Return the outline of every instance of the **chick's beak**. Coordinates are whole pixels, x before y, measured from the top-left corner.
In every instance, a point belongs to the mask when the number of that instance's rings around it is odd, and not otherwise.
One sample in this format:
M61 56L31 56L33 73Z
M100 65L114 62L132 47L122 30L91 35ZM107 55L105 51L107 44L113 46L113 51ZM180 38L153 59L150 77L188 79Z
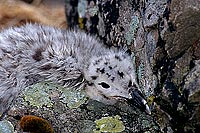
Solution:
M145 111L146 113L150 115L151 113L151 112L148 105L147 104L147 103L142 94L138 89L131 89L130 92L131 99L128 99L128 101L129 103L134 105L140 109L141 111Z

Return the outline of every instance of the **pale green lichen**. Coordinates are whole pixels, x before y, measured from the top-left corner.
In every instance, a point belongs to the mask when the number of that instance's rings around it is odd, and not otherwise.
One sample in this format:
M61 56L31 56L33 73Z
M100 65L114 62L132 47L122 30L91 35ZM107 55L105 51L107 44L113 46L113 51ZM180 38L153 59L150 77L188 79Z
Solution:
M99 10L98 6L94 6L90 8L89 7L88 12L90 15L91 16L97 15L97 14Z
M0 121L0 133L14 133L14 128L11 122L10 122L6 120L2 120L4 121Z
M30 86L25 89L24 94L25 101L27 101L31 104L29 105L35 106L39 108L43 106L44 105L48 107L52 107L53 104L52 103L49 95L49 91L55 88L53 87L55 86L48 85L50 84L42 83L37 83L37 84Z
M107 132L116 133L121 132L125 130L125 126L124 126L122 121L119 120L121 119L120 116L117 115L113 117L104 117L100 119L95 121L96 125L96 129L93 130L94 132L95 133Z
M92 16L97 15L97 14L99 10L98 6L96 5L92 2L89 3L85 0L79 0L78 3L77 11L78 11L79 18L83 18L87 16L87 15Z
M144 77L145 69L144 71L145 67L145 66L143 62L141 61L138 67L138 76L139 80L143 79Z
M79 0L78 5L78 9L77 7L79 17L81 18L85 17L87 5L87 1L85 0Z
M137 68L137 75L138 79L139 83L138 81L140 88L140 89L143 93L143 95L144 93L146 97L148 95L146 93L148 92L146 92L144 87L143 84L144 81L142 80L144 80L145 70L144 71L145 67L144 63L141 59L139 66Z
M65 88L61 86L46 82L41 82L43 83L38 83L34 85L27 87L24 92L25 101L27 101L31 104L29 105L35 106L39 108L43 106L50 107L54 106L53 105L53 103L50 97L51 93L55 92L56 91L62 95L59 97L61 102L66 103L69 108L77 108L87 100L84 88L78 89L77 90L73 88Z
M82 90L84 89L79 90L71 89L64 89L60 98L63 100L60 100L64 103L66 103L68 107L72 109L73 108L77 108L84 103L85 103L86 99L87 100L86 96L85 91Z
M135 39L135 35L139 26L139 18L137 16L133 16L131 20L129 31L126 33L125 38L127 41L127 45L131 45L132 41Z

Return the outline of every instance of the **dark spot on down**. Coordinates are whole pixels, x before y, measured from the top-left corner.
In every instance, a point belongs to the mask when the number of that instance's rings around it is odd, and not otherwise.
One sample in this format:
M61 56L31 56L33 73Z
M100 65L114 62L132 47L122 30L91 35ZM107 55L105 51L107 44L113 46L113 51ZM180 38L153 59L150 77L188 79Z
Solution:
M108 73L105 74L108 76L108 79L111 75Z
M106 65L108 65L108 62L103 63Z
M122 61L122 59L117 55L115 55L115 58L120 61Z
M100 68L98 68L97 67L96 72L99 72L100 70Z
M31 75L26 75L25 78L27 81L26 83L30 85L34 85L32 84L36 83L41 79L43 78L38 74L29 74Z
M43 59L42 52L43 50L39 48L37 49L36 49L35 53L32 57L33 59L37 61L41 61Z
M89 86L93 86L94 84L88 81L87 82L88 87Z
M112 77L111 80L113 83L115 79L115 77Z
M95 80L97 79L97 76L91 76L92 79Z
M96 60L93 64L93 65L97 65L98 63Z
M102 59L101 57L100 59L96 60L94 64L95 65L97 65Z
M105 73L105 69L103 67L100 71L102 74Z
M124 73L119 71L118 70L118 74L122 79L124 77Z
M42 66L39 68L42 70L50 70L52 68L51 64L47 64Z

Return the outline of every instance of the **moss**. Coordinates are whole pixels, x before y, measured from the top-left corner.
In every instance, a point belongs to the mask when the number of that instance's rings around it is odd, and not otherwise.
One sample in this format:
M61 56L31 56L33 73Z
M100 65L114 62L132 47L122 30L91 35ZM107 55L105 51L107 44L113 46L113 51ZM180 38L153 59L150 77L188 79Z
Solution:
M125 130L125 126L124 126L122 121L119 120L121 119L120 116L117 115L113 117L104 117L100 119L95 121L96 125L96 129L92 131L94 131L94 133L109 132L115 133L119 132L123 132L121 131Z
M0 121L0 133L14 133L14 128L11 122L10 122L6 120L2 120L4 121Z
M30 115L26 115L28 116L23 116L20 121L20 126L23 131L24 132L39 133L52 133L54 132L52 127L51 126L48 122L48 121L45 120L39 117L34 116Z

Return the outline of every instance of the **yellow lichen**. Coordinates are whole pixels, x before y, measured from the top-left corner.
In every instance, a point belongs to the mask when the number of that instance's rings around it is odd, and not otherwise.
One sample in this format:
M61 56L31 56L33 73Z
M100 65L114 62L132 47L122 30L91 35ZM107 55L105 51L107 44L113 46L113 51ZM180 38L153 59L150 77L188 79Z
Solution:
M92 131L94 131L94 133L109 132L115 133L122 132L125 128L125 126L124 126L122 121L119 120L121 119L120 116L117 115L113 117L104 117L100 119L95 121L96 125L96 129Z
M153 102L155 98L156 97L152 95L148 97L147 100L148 105L151 105Z
M78 21L80 30L81 29L85 28L84 27L84 23L83 21L84 19L83 18L79 18Z

